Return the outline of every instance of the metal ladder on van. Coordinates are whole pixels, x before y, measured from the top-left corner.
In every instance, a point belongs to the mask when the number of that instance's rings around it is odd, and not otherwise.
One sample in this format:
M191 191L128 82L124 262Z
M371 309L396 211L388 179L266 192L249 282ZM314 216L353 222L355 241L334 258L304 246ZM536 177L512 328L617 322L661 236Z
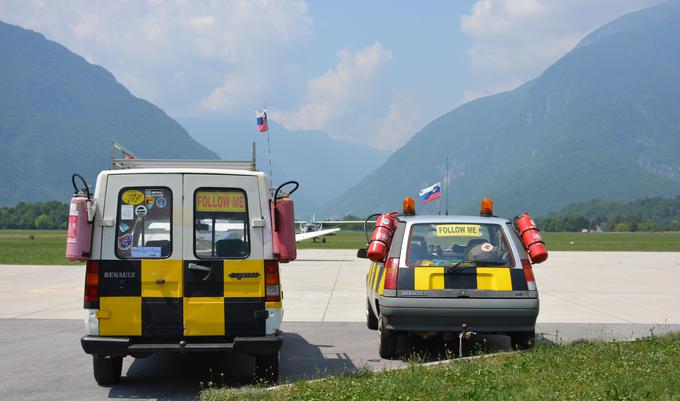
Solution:
M239 161L225 160L209 160L187 159L139 159L122 145L116 141L112 139L112 169L162 168L195 168L218 169L226 169L256 171L256 145L254 141L252 144L252 160Z

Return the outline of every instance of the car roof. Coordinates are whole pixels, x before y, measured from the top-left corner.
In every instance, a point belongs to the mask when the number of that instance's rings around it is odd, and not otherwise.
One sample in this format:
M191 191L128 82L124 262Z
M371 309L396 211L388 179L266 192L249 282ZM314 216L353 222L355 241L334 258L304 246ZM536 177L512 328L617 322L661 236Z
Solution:
M398 215L400 221L415 224L422 223L431 224L454 223L492 224L501 224L501 225L509 223L508 219L496 217L471 216L461 215L412 215L414 216Z
M104 170L99 174L104 175L122 175L145 174L203 174L230 175L253 176L264 176L265 172L231 169L221 169L201 168L187 167L183 168L143 168L107 170Z

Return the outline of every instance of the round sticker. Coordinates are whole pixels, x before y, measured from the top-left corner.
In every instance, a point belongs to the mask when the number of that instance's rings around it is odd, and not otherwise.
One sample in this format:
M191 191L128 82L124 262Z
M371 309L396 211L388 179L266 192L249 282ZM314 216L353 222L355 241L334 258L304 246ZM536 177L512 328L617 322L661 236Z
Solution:
M119 237L118 244L118 248L122 250L126 250L130 248L132 244L132 234L128 233Z
M146 206L142 205L140 205L136 207L135 210L136 215L141 217L146 215L147 214L147 210Z
M135 190L129 190L125 192L124 192L121 197L123 202L127 204L133 205L137 205L141 204L144 200L144 195L141 191Z
M166 206L167 202L165 198L157 198L155 202L157 207L162 208L163 208Z
M481 245L481 250L485 252L489 252L493 250L494 248L495 247L491 244L489 243L485 243Z

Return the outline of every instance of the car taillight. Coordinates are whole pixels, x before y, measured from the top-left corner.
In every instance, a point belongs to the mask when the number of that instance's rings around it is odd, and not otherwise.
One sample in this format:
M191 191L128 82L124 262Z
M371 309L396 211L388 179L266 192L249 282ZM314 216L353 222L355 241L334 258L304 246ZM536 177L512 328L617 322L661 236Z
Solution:
M93 260L88 260L86 266L85 286L84 301L84 307L87 309L97 309L99 306L99 271L100 265L99 261Z
M536 291L537 289L532 269L532 265L528 259L521 259L521 261L525 277L527 284L528 290L532 291Z
M280 290L279 265L277 260L265 260L265 298L266 302L277 302L281 301Z
M385 264L385 276L384 289L396 290L397 286L398 270L399 262L399 258L388 258Z

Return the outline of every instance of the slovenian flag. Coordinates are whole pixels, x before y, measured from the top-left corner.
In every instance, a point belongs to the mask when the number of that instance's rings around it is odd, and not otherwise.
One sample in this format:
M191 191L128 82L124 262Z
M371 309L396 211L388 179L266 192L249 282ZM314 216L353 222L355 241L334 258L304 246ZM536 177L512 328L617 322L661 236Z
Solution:
M435 184L420 191L419 195L422 201L426 204L432 201L440 198L441 194L441 182L434 183Z
M268 127L266 109L263 111L256 111L256 116L257 124L259 132L266 132L268 131Z

